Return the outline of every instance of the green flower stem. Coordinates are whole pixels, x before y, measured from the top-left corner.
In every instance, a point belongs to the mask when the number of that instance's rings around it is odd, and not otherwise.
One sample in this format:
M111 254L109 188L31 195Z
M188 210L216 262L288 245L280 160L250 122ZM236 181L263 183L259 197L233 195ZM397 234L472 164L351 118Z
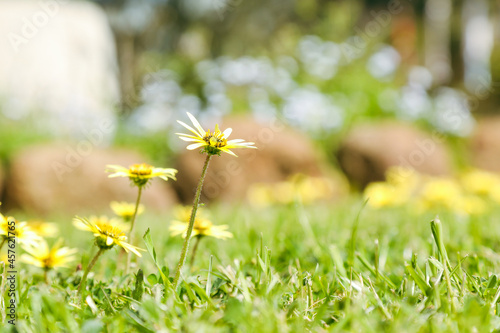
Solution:
M181 255L176 271L173 284L174 288L176 288L178 284L180 276L181 271L185 261L189 246L190 239L194 225L196 215L199 204L199 202L204 181L210 160L212 156L211 154L207 154L207 155L202 172L198 185L193 204L193 206L187 231L182 250Z
M196 236L196 240L194 244L190 260L190 265L192 266L194 263L195 258L200 241L202 237L203 236L200 235Z
M79 286L78 288L78 292L81 293L82 289L82 287L84 287L86 283L87 277L89 273L97 261L100 256L105 250L101 248L100 247L98 251L92 260L87 267L85 271ZM83 298L83 293L82 295L82 300Z
M143 186L138 186L138 194L136 202L135 209L131 222L131 225L129 233L129 243L134 246L133 241L133 232L135 224L135 222L141 198ZM127 254L127 262L126 267L125 274L128 274L129 272L130 265L131 261L131 256L132 254L130 250Z

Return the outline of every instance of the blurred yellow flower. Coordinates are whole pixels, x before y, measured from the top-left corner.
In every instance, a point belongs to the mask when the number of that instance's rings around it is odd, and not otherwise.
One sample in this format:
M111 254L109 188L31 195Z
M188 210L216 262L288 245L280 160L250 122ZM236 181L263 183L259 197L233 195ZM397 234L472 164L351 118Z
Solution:
M323 200L327 199L332 197L334 193L334 186L331 180L327 178L323 177L312 177L302 174L296 174L291 177L289 181L293 184L293 190L296 197L306 204Z
M444 178L434 178L434 177L425 182L417 198L419 204L422 209L448 209L453 211L460 207L462 200L462 190L458 183L452 179Z
M482 170L474 169L469 171L462 174L460 178L462 185L466 191L474 194L487 196L491 196L495 189L500 187L500 175L489 172Z
M27 222L18 222L15 218L11 217L6 217L0 214L0 235L3 239L2 244L10 238L15 237L15 241L21 245L26 244L35 244L42 238L34 232L28 225Z
M399 166L393 166L388 169L385 175L387 183L391 184L399 189L408 193L408 195L414 191L418 185L420 181L420 175L413 169L405 167Z
M375 208L387 207L400 205L406 202L408 198L406 197L405 192L390 184L383 182L373 182L368 185L365 189L364 193L364 197L368 199L368 205Z
M273 193L273 189L267 184L261 183L257 183L251 185L248 190L247 195L248 200L253 206L260 207L267 207L275 202Z
M211 221L204 217L203 212L196 216L191 236L209 236L221 239L233 238L233 235L231 232L227 231L228 227L227 225L213 225ZM171 234L173 236L181 235L185 238L189 223L190 215L190 207L178 207L176 210L176 220L172 220L170 228Z
M308 204L333 197L334 191L333 183L330 179L322 177L312 177L302 174L295 174L286 181L274 183L256 183L251 185L247 193L247 198L252 205L264 207L273 204L290 204L300 200L303 204Z
M28 220L28 225L32 231L33 231L40 236L45 237L55 237L59 234L59 229L56 223L47 222L36 220L30 220L29 222Z
M118 202L114 201L110 203L110 206L113 211L116 215L120 217L127 222L131 220L134 214L135 210L135 203L122 202ZM140 204L139 203L137 214L138 215L142 214L144 211L144 205Z
M500 187L499 187L496 186L491 189L490 197L492 201L498 204L500 204Z
M460 213L460 212L464 214L471 215L481 214L487 212L488 210L488 206L485 201L481 198L477 196L473 195L469 195L462 198L460 205L456 207L456 211Z
M192 237L199 236L211 236L219 239L223 239L232 238L233 234L226 230L230 227L227 225L213 225L211 221L207 220L196 220L193 229L192 233ZM188 223L174 220L169 228L172 236L182 235L185 239L188 227Z
M294 185L290 182L278 182L280 183L271 184L272 191L274 199L275 202L281 204L286 204L293 203L297 197L297 196Z
M106 172L114 172L108 176L111 178L116 177L128 177L136 186L141 187L145 186L149 181L151 179L157 177L167 181L170 179L176 180L175 176L178 171L176 169L168 168L157 168L152 166L148 164L143 163L141 164L136 164L132 165L128 168L116 165L107 165L107 169Z
M141 257L140 251L145 251L126 242L127 238L124 231L122 224L111 222L113 221L103 217L99 218L87 219L79 217L75 217L73 221L74 225L79 229L92 232L95 238L96 244L99 248L104 250L111 249L115 244L123 248L126 252L130 251Z
M112 225L117 226L117 227L125 232L129 230L129 225L124 223L120 220L116 218L110 218L104 215L98 216L93 215L85 219L88 220L93 224L96 225ZM81 221L74 219L73 222L74 226L81 230L88 230L88 224L84 223Z
M74 256L78 251L78 249L71 249L67 247L61 247L63 241L60 239L50 250L47 243L43 238L37 243L23 246L23 248L28 254L21 255L20 260L25 263L33 265L48 270L57 267L67 267L67 263L75 260L77 258Z
M188 151L203 147L203 151L210 155L219 155L223 152L236 156L230 149L235 148L256 148L253 142L246 142L241 139L227 140L233 130L230 127L223 132L221 132L217 124L213 133L209 130L205 132L195 117L188 112L187 114L191 121L195 129L181 121L177 121L180 124L194 134L194 135L179 133L175 133L183 140L189 142L195 142L187 146Z
M470 170L462 174L458 178L436 177L424 176L411 169L400 167L392 167L386 171L386 182L370 183L365 190L365 197L370 197L369 204L374 207L395 206L406 203L411 203L419 212L432 210L443 209L460 214L468 215L485 213L489 210L492 200L500 203L500 175L493 174L482 170Z

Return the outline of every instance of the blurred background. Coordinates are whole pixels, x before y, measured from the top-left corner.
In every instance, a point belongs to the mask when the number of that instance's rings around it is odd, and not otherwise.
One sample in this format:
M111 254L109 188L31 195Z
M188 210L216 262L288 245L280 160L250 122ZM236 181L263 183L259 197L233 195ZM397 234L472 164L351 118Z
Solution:
M390 167L402 167L399 176L405 178L406 168L434 177L450 177L473 167L495 173L500 172L500 2L488 0L365 0L324 1L320 0L168 0L36 1L0 0L0 191L3 210L23 210L42 216L61 211L74 213L107 211L110 200L134 200L136 194L125 179L106 179L105 164L128 165L145 162L160 167L178 167L178 182L154 183L144 196L146 206L158 211L168 210L174 203L191 201L202 164L199 154L188 152L174 133L184 131L175 120L188 121L186 111L196 116L204 126L233 127L233 137L256 142L259 151L240 151L238 159L224 156L213 160L205 188L204 201L247 201L256 206L293 201L298 192L302 201L337 200L365 189L370 183L383 181Z

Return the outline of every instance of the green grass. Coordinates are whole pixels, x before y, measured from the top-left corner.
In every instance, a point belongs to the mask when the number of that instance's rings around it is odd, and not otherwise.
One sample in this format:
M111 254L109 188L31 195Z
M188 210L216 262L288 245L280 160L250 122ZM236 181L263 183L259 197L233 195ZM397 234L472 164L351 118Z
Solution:
M92 301L81 305L76 289L83 273L69 269L51 273L52 286L44 285L41 270L16 263L20 267L17 304L17 328L19 332L163 332L175 330L186 332L290 332L321 331L344 332L492 332L500 329L499 311L500 283L497 274L500 270L498 210L482 217L463 217L444 212L440 214L441 224L430 225L436 211L418 216L403 208L378 211L363 207L363 203L354 199L339 205L293 206L257 209L219 205L209 206L216 224L229 224L235 238L224 241L206 238L202 240L196 260L192 267L186 264L182 282L177 291L171 290L170 283L180 253L182 239L170 237L168 231L170 216L142 215L137 222L137 233L144 234L149 227L148 245L151 255L146 252L138 261L142 272L123 276L126 255L114 249L106 252L100 259L88 280ZM62 233L71 247L78 247L85 266L96 249L91 247L92 235L73 228L69 217L61 222ZM140 247L147 248L142 239ZM162 275L171 278L164 282Z

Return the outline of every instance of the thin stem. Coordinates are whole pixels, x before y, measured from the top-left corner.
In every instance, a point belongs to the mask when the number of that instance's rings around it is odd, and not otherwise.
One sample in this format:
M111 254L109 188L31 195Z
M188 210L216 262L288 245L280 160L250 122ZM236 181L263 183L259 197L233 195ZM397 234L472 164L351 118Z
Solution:
M49 269L47 268L45 268L44 271L44 278L45 284L49 285L48 274Z
M203 236L200 235L196 236L196 240L194 244L190 260L190 265L191 267L194 263L195 258L200 241L202 237Z
M133 245L133 232L135 224L135 222L141 198L143 186L139 186L138 189L138 194L135 206L135 209L134 214L131 221L131 225L129 235L129 243ZM129 272L130 265L131 261L131 256L132 254L130 250L127 255L127 262L126 267L125 274L128 274Z
M84 287L86 283L87 277L89 273L97 261L100 256L104 251L104 249L99 248L98 252L96 254L92 260L87 267L85 271L79 286L78 288L78 292L81 293L82 289L82 287ZM83 295L82 293L82 297L83 299Z
M194 200L188 228L184 242L179 262L176 271L173 284L174 288L176 288L178 284L180 276L181 270L185 262L186 256L188 251L189 243L194 224L195 219L198 207L202 189L204 181L210 160L212 156L211 154L207 154L207 155L202 172L197 188Z

